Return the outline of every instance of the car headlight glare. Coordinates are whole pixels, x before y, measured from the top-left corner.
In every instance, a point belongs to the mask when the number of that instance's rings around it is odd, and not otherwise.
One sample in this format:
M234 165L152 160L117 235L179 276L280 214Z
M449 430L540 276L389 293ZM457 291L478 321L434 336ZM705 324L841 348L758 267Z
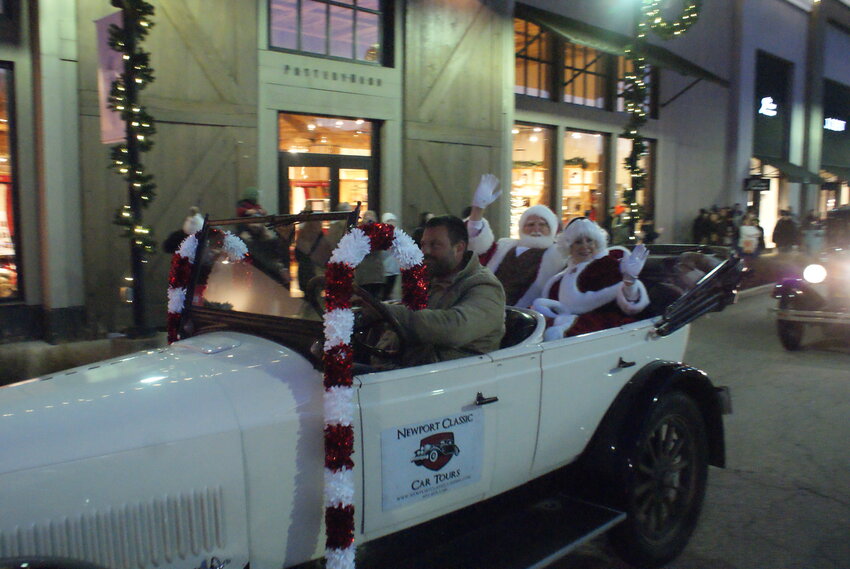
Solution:
M807 282L815 284L823 282L827 276L827 272L824 266L819 264L810 264L803 270L803 277Z

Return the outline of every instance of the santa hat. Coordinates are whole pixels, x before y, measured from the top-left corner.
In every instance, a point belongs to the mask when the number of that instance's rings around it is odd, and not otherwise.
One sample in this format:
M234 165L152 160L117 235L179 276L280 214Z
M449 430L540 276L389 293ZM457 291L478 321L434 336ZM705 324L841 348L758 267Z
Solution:
M571 220L558 239L558 247L565 256L569 256L569 251L572 244L581 237L589 237L595 241L597 248L597 253L603 252L607 249L608 239L608 234L596 222L584 217L579 217Z
M554 237L558 230L558 221L556 215L546 206L540 204L529 207L522 215L519 221L520 231L525 224L528 218L533 215L541 218L546 222L550 229L550 235Z

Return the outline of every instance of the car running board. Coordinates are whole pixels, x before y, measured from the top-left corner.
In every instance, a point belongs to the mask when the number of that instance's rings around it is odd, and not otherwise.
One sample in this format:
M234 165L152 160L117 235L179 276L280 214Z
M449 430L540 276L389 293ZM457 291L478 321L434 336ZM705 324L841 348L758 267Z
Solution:
M374 569L536 569L546 567L572 552L582 544L606 532L625 518L624 513L562 494L555 494L523 503L515 503L495 509L486 504L477 505L404 531L368 543L358 549L356 566Z

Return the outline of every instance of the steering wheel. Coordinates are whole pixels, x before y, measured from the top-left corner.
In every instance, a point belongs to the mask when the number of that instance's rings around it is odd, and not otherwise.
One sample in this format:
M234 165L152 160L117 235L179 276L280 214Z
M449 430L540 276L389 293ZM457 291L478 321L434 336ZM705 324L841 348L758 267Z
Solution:
M352 343L355 349L383 360L399 360L404 353L409 340L407 333L401 326L396 317L387 309L386 305L360 286L355 284L352 291L359 296L363 304L377 314L378 318L367 322L363 310L355 311L354 331L352 335ZM387 330L396 335L397 340L393 348L379 346L379 341Z
M367 320L362 309L354 311L355 317L352 343L356 351L385 360L394 361L400 359L409 343L409 337L396 318L386 307L386 305L360 286L353 284L353 293L359 296L363 305L370 309L372 313L377 315L376 319ZM305 301L321 316L325 313L321 295L325 285L325 276L317 276L310 280L305 291ZM392 348L380 346L379 341L386 330L394 333L397 339L396 346Z

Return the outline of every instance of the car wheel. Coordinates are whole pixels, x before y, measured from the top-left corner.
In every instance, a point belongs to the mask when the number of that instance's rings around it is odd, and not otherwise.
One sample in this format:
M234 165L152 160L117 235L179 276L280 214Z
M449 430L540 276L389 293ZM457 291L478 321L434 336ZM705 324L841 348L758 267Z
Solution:
M796 351L801 349L804 330L804 324L800 322L792 322L784 320L777 320L777 329L780 341L784 348L789 351ZM779 309L785 309L793 308L790 299L784 297L779 300Z
M429 453L428 457L430 462L435 462L439 459L439 455L438 451L432 449Z
M622 479L626 484L623 507L627 515L626 520L612 530L609 536L612 546L625 561L642 568L658 567L675 558L685 547L696 525L702 505L707 482L708 446L705 424L702 415L693 400L681 392L674 392L664 396L654 409L639 436L629 462L632 466Z

